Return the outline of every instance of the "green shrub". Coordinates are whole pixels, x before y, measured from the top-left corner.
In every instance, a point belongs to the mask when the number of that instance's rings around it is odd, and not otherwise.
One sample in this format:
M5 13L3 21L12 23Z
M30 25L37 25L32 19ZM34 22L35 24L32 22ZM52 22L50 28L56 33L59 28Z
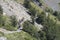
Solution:
M29 22L27 21L25 22L24 22L23 26L23 30L27 32L32 35L35 35L33 34L37 32L37 28Z
M15 25L15 18L13 18L7 17L5 23L6 24L2 27L4 28L11 31L16 30L17 30L17 25L16 27L17 23ZM13 23L14 23L14 24L13 25Z
M1 4L0 7L0 17L3 13L3 10Z
M42 33L40 39L41 37L41 40L45 39L46 40L55 40L56 36L56 29L57 25L55 20L55 22L52 20L48 18L47 17L47 21L46 19L43 25L44 26L42 30Z
M37 40L37 39L33 37L29 34L26 32L22 31L18 33L14 33L5 35L6 38L7 36L7 40Z
M49 7L46 7L45 10L46 12L50 12L52 14L53 13L53 9Z
M10 16L10 18L11 26L16 27L17 25L17 20L16 16L12 15L14 16Z
M0 32L0 37L5 35L4 34L4 33Z
M32 2L30 2L30 6L29 9L32 15L35 16L36 12L38 14L42 12L43 10L38 6ZM35 13L35 14L34 15L34 13Z
M24 6L27 8L29 8L29 0L24 0Z
M3 17L2 19L3 15L3 10L0 4L0 26L2 26L3 22L2 23Z
M14 31L17 30L17 27L9 26L11 25L7 25L3 28L10 31Z
M29 9L28 7L29 11L30 13L31 11L30 15L31 14L32 23L34 24L34 23L36 19L35 19L38 15L42 13L43 10L38 6L32 2L29 2Z
M43 24L44 20L45 22L46 15L43 11L40 15L39 13L37 20L36 18L36 21L38 24Z

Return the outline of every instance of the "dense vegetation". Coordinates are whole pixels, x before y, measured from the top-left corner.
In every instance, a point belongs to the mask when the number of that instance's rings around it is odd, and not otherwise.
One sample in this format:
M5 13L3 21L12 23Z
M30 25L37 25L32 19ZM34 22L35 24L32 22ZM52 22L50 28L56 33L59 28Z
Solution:
M60 28L60 12L58 11L53 11L50 7L46 6L46 8L44 4L43 5L43 0L38 0L36 1L40 3L38 6L36 3L35 4L33 0L24 0L24 3L23 1L24 5L23 3L24 7L28 9L28 12L27 12L31 17L32 21L30 21L28 20L23 23L23 28L21 32L19 33L7 34L3 34L1 31L0 34L2 36L4 36L8 38L8 40L60 40L60 30L59 32ZM15 15L9 17L7 16L3 16L3 10L1 6L0 7L0 27L4 28L11 31L14 30L18 29L17 28L17 22L18 24L16 17L17 16L13 16ZM35 26L35 22L40 25L40 23L43 27L42 30L38 29L37 30L37 26ZM44 6L45 8L46 9L42 9L41 6ZM14 0L16 1L18 0ZM21 0L20 2L22 2ZM49 14L46 14L47 13Z
M0 7L0 27L2 27L8 30L16 30L17 29L16 25L17 27L17 20L15 16L7 17L9 16L4 16L3 14L3 10L1 6Z
M44 26L42 30L36 32L37 35L38 36L34 35L33 37L36 37L37 38L37 40L60 40L58 39L59 37L58 37L58 34L59 32L57 32L59 29L57 29L59 27L58 24L60 24L60 23L56 22L59 21L60 22L59 19L60 17L59 17L60 15L59 15L60 13L57 11L54 12L52 9L47 7L45 8L45 11L41 9L41 7L38 6L34 2L31 1L27 1L25 5L29 6L27 8L29 9L29 12L32 12L30 13L31 17L34 17L32 18L32 22L34 23L33 21L36 21L38 24L42 24ZM46 12L48 13L48 16L46 17ZM27 30L26 32L30 33ZM27 26L24 26L24 28ZM35 17L36 19L34 19ZM26 27L29 28L29 27ZM52 18L52 17L54 17ZM26 1L26 0L25 0ZM28 2L28 3L27 3ZM26 6L25 6L26 7ZM42 10L42 11L41 10ZM37 17L37 18L36 17ZM26 24L26 23L25 23ZM29 24L29 23L28 23ZM34 25L34 24L33 24ZM31 26L30 26L31 27ZM34 30L34 29L33 29ZM36 30L37 30L37 29ZM57 32L57 33L56 32ZM58 37L58 38L57 37Z

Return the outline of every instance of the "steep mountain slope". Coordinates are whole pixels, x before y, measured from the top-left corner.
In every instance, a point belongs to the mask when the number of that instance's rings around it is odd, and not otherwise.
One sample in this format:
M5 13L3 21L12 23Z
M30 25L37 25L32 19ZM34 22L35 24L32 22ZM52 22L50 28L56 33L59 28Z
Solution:
M58 3L60 2L60 0L44 0L44 4L45 3L55 11L55 10L60 11L60 7Z
M30 20L30 16L26 13L26 9L20 4L16 2L13 0L0 0L0 4L2 7L5 14L6 12L6 15L11 16L12 15L16 15L18 19L20 19L24 18L24 20L28 20L26 19Z

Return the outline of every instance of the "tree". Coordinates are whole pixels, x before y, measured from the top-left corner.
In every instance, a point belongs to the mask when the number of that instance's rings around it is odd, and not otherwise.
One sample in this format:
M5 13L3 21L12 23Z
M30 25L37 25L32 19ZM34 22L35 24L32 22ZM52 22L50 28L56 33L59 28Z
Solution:
M58 4L60 7L60 2Z
M60 22L60 12L58 11L54 11L53 15L57 17Z
M40 7L36 5L32 2L30 2L30 5L29 10L31 13L32 21L34 25L34 21L36 21L36 19L38 16L39 15L44 11L40 8Z
M57 16L57 17L59 20L60 22L60 12Z
M3 15L3 10L0 4L0 16Z
M52 8L46 7L45 10L46 12L50 12L52 15L53 11Z
M37 32L37 28L32 24L28 21L27 21L23 23L23 30L27 32L32 35L33 35Z
M2 26L2 20L3 20L1 15L0 18L0 26Z
M46 39L44 40L55 40L56 36L56 26L57 28L56 23L58 21L54 22L53 20L49 19L49 16L45 21L43 25L44 26L42 30L42 32L39 32L43 34L41 35L40 36L41 40L42 40ZM41 38L41 36L42 36L42 37ZM42 38L43 38L43 39L42 39Z
M31 1L27 0L24 0L24 6L27 8L29 8L29 2Z
M60 12L58 11L56 11L52 14L57 17L60 22Z
M29 10L31 13L32 24L34 24L36 16L36 9L31 7Z
M10 17L11 20L10 21L12 26L15 27L17 26L17 22L16 15L15 17L14 15Z
M43 24L43 23L45 20L46 16L44 12L43 12L37 16L38 18L37 17L36 21L38 24Z
M0 26L2 26L3 22L3 10L1 6L0 7Z
M32 24L28 21L25 21L23 24L23 30L28 33L32 36L36 38L38 40L40 40L37 27Z
M40 39L41 40L46 40L46 33L43 31L38 31L38 36Z
M58 12L56 10L53 14L54 16L58 16Z

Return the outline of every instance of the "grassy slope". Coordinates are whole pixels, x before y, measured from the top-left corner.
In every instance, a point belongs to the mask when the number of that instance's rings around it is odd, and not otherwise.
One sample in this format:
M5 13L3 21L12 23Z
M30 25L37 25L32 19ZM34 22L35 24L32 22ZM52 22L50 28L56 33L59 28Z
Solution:
M4 35L8 38L8 40L33 40L34 39L35 40L35 38L32 37L32 36L25 32L23 30L21 33L13 33L13 34ZM57 24L59 24L60 25L60 21L58 21L58 19L54 16L50 14L50 19L54 20L55 21L55 17L57 19ZM57 39L59 40L60 39L60 31L59 31L60 27L57 27L57 32L58 32L58 35L57 35L58 36ZM18 2L22 4L24 3L24 0L16 0ZM38 6L36 7L37 11L40 11L41 12L42 9L39 7ZM36 6L35 4L31 3L31 5L35 5ZM38 9L37 8L38 7ZM32 6L33 7L33 6ZM39 9L39 10L38 9ZM2 35L2 34L1 35Z
M8 40L35 40L37 39L33 37L27 33L23 31L19 33L7 34L3 35L6 37L7 37Z
M36 13L41 13L43 11L42 8L41 8L35 4L31 2L30 3L32 8L36 7L35 8L35 10L38 12ZM60 22L57 17L56 17L50 13L49 12L50 18L51 19L55 21L56 21L57 20L57 24L60 24ZM56 20L55 20L55 19L56 19Z
M57 26L58 24L59 26L60 22L57 17L53 16L55 15L50 14L50 19L54 20L55 22L57 19Z
M0 32L0 37L5 35L4 34L4 33Z
M55 22L57 20L56 24L58 25L56 28L57 37L56 40L60 40L60 25L59 27L60 23L60 22L57 17L53 15L50 13L49 12L50 18L51 19ZM37 13L41 13L42 11L42 9L33 3L31 3L32 8L34 6L35 6L35 10L39 12Z
M37 40L37 39L33 37L29 34L23 31L19 33L7 34L5 34L1 32L0 31L0 36L3 36L7 38L7 40ZM19 3L23 4L24 2L24 0L14 0L17 1Z
M60 21L58 20L58 18L50 13L49 14L50 15L50 19L52 19L53 21L56 21L57 20L56 24L57 24L57 27L56 28L57 37L56 37L56 40L60 40ZM39 13L41 13L41 11L42 9L36 5L35 8L37 8L36 10L40 11ZM35 4L31 3L32 6ZM38 7L38 8L37 7Z

